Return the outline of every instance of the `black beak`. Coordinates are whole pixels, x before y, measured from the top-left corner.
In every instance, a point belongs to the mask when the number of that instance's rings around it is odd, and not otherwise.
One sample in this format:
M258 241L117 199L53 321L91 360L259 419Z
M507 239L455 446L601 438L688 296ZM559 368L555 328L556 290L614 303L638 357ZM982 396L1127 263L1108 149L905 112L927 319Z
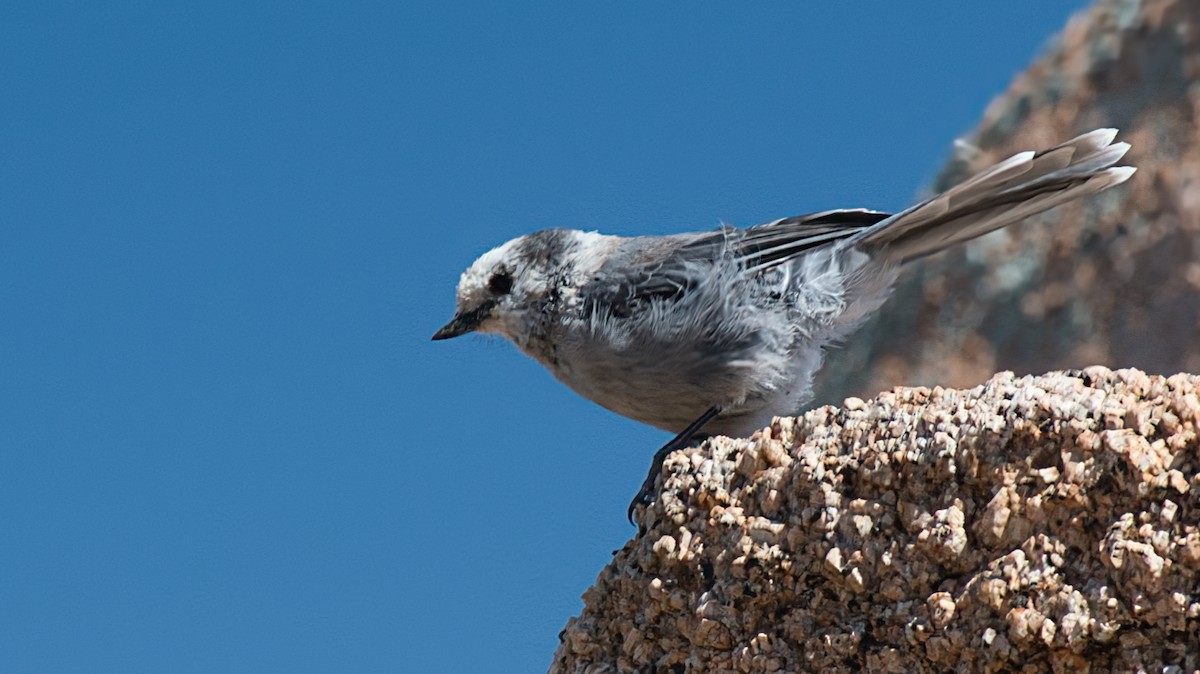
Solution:
M453 319L435 333L431 339L435 340L442 340L457 337L475 331L483 321L489 316L494 305L489 302L471 311L456 314Z

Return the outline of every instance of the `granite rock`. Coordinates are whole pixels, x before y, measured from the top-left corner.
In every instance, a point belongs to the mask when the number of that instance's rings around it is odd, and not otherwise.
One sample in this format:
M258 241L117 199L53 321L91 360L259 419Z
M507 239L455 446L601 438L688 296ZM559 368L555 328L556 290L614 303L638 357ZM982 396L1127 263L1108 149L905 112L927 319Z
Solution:
M644 530L619 551L584 596L585 608L563 630L551 673L651 672L1021 672L1198 671L1200 660L1200 376L1157 376L1095 368L1022 377L1006 372L971 390L900 388L876 397L780 420L749 439L718 438L667 458L660 497L642 514Z
M889 302L842 348L831 350L817 381L814 405L835 404L848 395L867 396L895 385L974 386L1002 369L1024 374L1095 365L1138 368L1151 372L1200 372L1200 138L1200 3L1190 0L1103 0L1074 18L1042 56L988 107L978 128L960 143L930 191L937 192L1016 152L1051 145L1096 127L1117 127L1132 149L1125 159L1139 171L1126 185L1064 206L925 261L904 274Z

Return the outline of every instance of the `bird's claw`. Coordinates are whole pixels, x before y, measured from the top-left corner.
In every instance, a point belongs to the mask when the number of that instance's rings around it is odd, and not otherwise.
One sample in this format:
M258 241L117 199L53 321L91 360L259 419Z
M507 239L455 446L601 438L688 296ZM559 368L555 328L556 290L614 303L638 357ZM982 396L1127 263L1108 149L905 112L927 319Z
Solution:
M654 471L647 479L629 505L627 512L627 517L630 524L636 524L634 520L634 513L639 506L647 506L653 502L652 496L658 471Z
M633 515L639 505L645 506L650 504L653 500L657 479L661 473L665 459L673 451L687 447L698 435L699 431L704 425L721 411L720 406L713 406L674 438L658 450L653 457L648 474L637 494L629 506L626 516L631 524L635 524Z

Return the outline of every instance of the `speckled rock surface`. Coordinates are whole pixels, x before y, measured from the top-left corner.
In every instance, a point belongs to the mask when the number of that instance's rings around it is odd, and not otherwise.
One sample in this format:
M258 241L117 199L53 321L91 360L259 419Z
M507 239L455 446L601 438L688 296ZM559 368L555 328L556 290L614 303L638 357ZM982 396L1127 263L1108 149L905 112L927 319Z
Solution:
M907 273L889 302L844 348L832 350L818 382L815 404L836 404L848 395L869 396L896 385L975 386L1002 369L1024 374L1097 365L1140 368L1152 372L1200 372L1200 212L1200 2L1192 0L1103 0L1073 19L1051 47L988 108L982 121L932 187L940 191L988 165L1022 150L1045 147L1097 127L1117 127L1133 148L1125 159L1139 170L1127 185L1063 207L934 258Z
M1169 378L1098 368L1021 378L1006 372L971 390L907 388L774 422L773 427L746 440L718 439L668 457L660 499L642 514L646 530L618 552L584 596L585 608L563 631L550 671L567 673L642 672L1132 672L1195 672L1200 661L1200 377L1180 374Z

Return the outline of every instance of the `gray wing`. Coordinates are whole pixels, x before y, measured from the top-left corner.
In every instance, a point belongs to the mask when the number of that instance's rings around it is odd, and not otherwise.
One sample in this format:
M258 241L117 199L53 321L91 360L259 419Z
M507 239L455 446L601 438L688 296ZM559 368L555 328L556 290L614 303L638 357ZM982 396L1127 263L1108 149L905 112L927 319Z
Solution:
M744 229L725 227L708 233L628 239L583 289L588 309L617 317L627 317L652 301L677 301L682 299L720 265L724 263L750 276L790 261L805 252L849 237L887 218L891 214L861 209L827 211L791 217Z
M759 272L789 261L804 252L851 236L889 217L889 213L860 209L842 209L791 217L743 230L734 247L734 254L749 272Z

